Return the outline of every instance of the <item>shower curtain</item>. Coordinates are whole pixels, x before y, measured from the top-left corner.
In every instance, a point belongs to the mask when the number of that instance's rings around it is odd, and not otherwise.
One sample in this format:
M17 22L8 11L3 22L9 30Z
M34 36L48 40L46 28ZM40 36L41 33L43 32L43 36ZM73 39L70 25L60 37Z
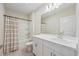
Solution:
M4 18L4 34L3 47L3 53L4 55L14 51L17 50L18 50L18 33L17 28L18 30L17 24L18 26L17 19L16 18L8 16L5 15Z
M30 26L31 22L28 20L24 19L24 20L20 18L9 16L5 15L4 18L4 34L3 47L3 55L5 55L15 51L25 46L27 42L31 41L30 40L29 37L30 39Z

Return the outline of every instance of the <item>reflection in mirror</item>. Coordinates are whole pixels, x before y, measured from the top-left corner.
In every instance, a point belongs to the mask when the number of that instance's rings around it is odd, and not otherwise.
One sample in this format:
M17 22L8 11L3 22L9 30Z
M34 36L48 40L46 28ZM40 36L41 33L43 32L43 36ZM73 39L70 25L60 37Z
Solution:
M73 14L72 16L68 16L60 18L60 33L64 34L62 35L74 36L76 35L76 33L75 30L76 32L75 26L76 28L75 20L76 22L75 17Z
M75 13L76 15L75 11L76 7L75 9L76 4L74 3L69 3L71 4L67 3L63 3L65 4L60 4L60 6L59 7L54 9L55 10L52 10L49 12L44 13L41 17L41 32L47 34L57 34L59 38L60 37L61 38L62 36L62 38L66 36L71 37L75 37L76 35L76 31L75 26L76 28L76 24Z

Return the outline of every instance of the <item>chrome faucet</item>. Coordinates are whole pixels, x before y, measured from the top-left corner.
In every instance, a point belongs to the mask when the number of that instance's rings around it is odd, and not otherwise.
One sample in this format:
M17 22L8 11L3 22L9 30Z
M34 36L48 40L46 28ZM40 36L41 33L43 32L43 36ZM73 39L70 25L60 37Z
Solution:
M62 39L64 34L64 30L62 33L61 31L58 35L58 38Z

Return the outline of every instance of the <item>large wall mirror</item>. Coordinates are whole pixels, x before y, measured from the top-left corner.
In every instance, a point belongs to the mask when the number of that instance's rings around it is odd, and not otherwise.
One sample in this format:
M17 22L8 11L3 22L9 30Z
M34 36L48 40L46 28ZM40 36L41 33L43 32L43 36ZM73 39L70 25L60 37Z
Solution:
M62 5L61 3L59 7L56 6L56 9L54 6L54 9L43 14L42 13L41 20L41 31L42 33L51 34L62 34L62 35L75 37L76 35L76 17L75 19L76 11L75 13L76 7L75 9L76 4L74 3L69 3L71 4L67 3L63 3ZM57 3L57 5L58 5L58 4ZM53 6L52 7L53 9Z

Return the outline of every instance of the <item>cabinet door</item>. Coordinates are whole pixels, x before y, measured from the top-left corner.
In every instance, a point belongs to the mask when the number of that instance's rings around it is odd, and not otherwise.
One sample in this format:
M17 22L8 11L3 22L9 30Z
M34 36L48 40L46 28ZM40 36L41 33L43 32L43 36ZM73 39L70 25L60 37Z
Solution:
M42 56L42 40L38 38L35 38L34 36L33 41L33 53L34 51L35 55L40 56Z
M43 56L53 56L53 49L50 48L50 44L49 46L44 40L43 45Z
M35 38L33 38L33 52L36 56L37 54L37 42Z
M45 46L44 45L43 52L43 56L53 56L53 53L49 47Z
M42 56L42 40L38 38L37 39L37 54L38 56Z

